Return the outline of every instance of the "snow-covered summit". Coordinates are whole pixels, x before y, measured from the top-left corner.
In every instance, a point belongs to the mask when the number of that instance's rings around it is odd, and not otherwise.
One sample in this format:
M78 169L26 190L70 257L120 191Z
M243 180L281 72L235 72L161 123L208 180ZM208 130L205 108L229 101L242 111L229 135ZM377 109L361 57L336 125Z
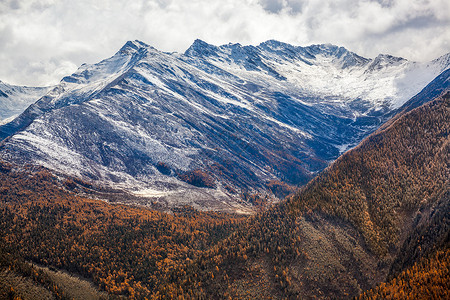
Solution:
M388 68L401 66L402 64L406 64L409 62L405 59L400 57L395 57L390 55L384 54L379 54L376 58L372 60L367 70L371 72L375 71L379 71L384 68Z
M144 49L144 50L149 48L150 46L147 44L143 42L138 40L133 40L135 41L127 41L124 45L119 51L118 53L125 54L135 53L136 51L140 51Z
M216 55L219 50L219 48L213 45L211 45L199 39L196 39L192 45L185 51L184 55L194 57L206 57Z

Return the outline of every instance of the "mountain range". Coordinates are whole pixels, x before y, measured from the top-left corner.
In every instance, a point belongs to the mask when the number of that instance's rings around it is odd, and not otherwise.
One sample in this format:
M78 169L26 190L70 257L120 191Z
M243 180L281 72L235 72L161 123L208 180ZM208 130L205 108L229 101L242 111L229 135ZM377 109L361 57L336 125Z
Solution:
M44 89L29 90L44 94L15 119L0 126L0 157L6 161L44 166L61 175L74 177L129 194L129 202L163 209L188 204L198 209L249 212L253 209L245 195L257 195L270 203L292 191L285 186L302 186L348 149L353 147L399 111L412 109L410 98L416 97L416 107L437 95L426 94L426 87L432 83L443 88L448 85L449 54L427 63L418 63L387 55L380 55L373 59L364 58L344 48L328 44L299 47L271 40L256 46L233 44L214 46L197 39L184 54L162 52L140 41L128 41L114 56L92 65L84 64L73 74L62 79L60 83L48 91ZM432 81L441 74L441 81Z
M52 88L29 88L0 84L0 105L4 105L0 150L0 298L47 299L121 298L140 299L351 299L448 299L450 295L450 81L449 54L424 64L383 54L371 60L331 44L298 47L270 40L254 47L235 44L216 46L198 40L183 54L161 52L139 41L127 42L114 56L96 64L83 66ZM7 106L15 101L21 98L22 107ZM87 281L70 278L69 274L84 277Z

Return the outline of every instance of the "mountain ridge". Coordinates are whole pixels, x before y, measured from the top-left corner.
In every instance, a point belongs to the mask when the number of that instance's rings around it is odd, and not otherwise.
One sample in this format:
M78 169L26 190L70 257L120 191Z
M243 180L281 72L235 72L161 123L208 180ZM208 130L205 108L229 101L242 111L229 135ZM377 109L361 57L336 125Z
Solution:
M315 45L303 48L268 40L258 46L242 46L238 44L214 46L198 40L183 54L164 53L139 41L128 41L114 56L92 65L82 65L74 74L64 77L60 84L30 107L16 119L0 128L2 139L0 155L3 159L41 164L55 171L109 185L118 186L130 192L149 197L143 203L162 202L171 207L176 199L187 199L185 203L195 203L195 199L203 199L195 207L205 209L212 205L208 199L216 199L216 208L225 202L242 207L236 199L243 193L261 193L264 199L268 182L279 181L293 185L304 184L343 152L381 125L410 94L419 92L443 68L449 68L441 60L427 65L400 60L399 64L384 66L368 73L370 61L340 47L332 45ZM414 88L406 88L412 81Z

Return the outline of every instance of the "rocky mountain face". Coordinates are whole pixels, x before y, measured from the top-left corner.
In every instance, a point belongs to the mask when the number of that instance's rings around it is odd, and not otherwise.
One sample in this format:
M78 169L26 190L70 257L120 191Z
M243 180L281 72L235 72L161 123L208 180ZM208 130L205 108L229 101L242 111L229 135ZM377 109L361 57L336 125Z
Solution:
M449 54L428 63L416 63L387 55L380 55L374 59L366 59L341 47L326 45L298 47L274 41L267 41L257 46L225 45L217 47L198 40L183 54L162 52L139 41L128 42L112 57L93 65L82 65L77 72L67 77L13 121L0 127L0 157L8 162L40 164L57 172L130 192L143 205L168 207L187 204L196 208L243 212L251 209L239 200L242 193L265 193L269 183L284 182L293 185L303 185L336 158L376 129L437 76L449 68Z
M34 87L16 86L5 83L0 80L0 125L3 125L11 121L20 114L33 103L47 93L51 89L48 87Z

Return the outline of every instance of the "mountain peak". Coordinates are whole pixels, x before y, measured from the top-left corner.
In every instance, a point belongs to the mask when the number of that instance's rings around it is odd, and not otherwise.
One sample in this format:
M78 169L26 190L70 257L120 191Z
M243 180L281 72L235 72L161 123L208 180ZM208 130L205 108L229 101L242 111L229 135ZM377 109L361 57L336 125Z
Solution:
M273 50L279 50L289 48L296 48L293 45L282 42L272 39L270 40L268 40L259 44L259 47L266 48Z
M127 54L136 52L137 51L144 48L146 49L150 47L150 46L145 43L138 40L133 40L135 41L127 41L122 47L119 51L119 53Z
M332 57L334 62L338 64L343 69L356 66L361 66L365 65L370 62L370 60L361 56L360 56L355 53L350 51L344 47L328 43L326 44L315 44L304 48L311 56L315 57L318 55L322 55L328 57Z
M218 50L219 50L218 47L207 43L202 40L198 39L196 39L190 47L186 50L184 54L187 56L212 56L216 55Z
M227 44L222 46L222 47L231 48L243 48L243 46L239 43L233 43L231 42Z
M406 59L400 57L396 57L388 54L379 54L372 62L368 69L369 70L371 71L376 70L380 70L387 67L392 66L397 66L407 61Z
M390 61L394 62L401 61L407 60L401 57L397 57L387 54L380 54L374 59L377 60Z
M314 44L307 47L306 47L310 53L315 54L320 54L337 56L338 58L343 56L345 54L350 53L350 51L343 47L328 43L324 44Z

